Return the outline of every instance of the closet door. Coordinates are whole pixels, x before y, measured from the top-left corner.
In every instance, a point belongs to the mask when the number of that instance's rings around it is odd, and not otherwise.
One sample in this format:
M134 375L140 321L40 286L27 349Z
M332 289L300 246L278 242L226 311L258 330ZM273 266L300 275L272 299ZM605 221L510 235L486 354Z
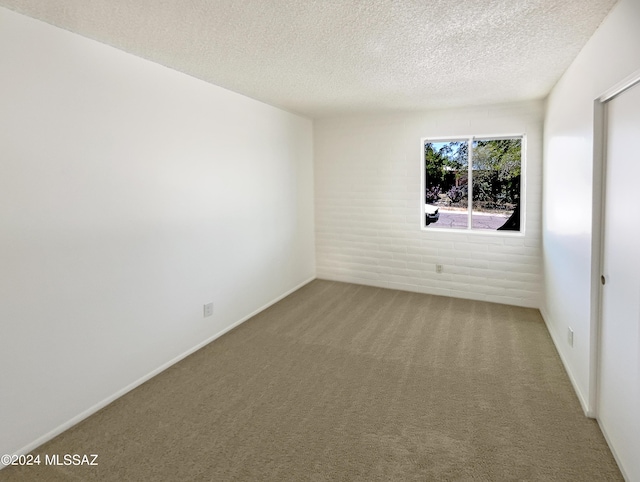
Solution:
M606 141L604 226L602 308L600 350L600 365L598 389L598 419L627 477L633 481L640 481L640 201L640 84L636 84L611 100L606 105Z

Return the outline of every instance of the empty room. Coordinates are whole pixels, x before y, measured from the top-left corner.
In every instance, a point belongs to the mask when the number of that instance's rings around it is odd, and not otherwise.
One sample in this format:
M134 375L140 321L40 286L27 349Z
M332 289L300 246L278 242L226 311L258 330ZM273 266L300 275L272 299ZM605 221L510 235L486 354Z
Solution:
M302 481L441 480L640 481L640 201L634 183L640 175L640 0L337 1L265 0L126 1L122 0L0 0L0 481L281 480Z

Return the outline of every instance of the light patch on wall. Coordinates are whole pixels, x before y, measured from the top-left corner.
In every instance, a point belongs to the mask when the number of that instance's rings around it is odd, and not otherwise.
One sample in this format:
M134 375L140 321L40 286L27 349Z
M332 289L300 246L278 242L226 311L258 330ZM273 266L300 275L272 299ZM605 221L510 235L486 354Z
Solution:
M560 136L549 140L549 152L554 152L554 162L550 163L548 168L553 169L553 176L545 172L544 179L546 192L552 192L553 196L548 199L551 209L547 209L545 223L549 233L569 236L584 234L589 231L591 224L591 205L583 203L585 199L589 199L592 188L592 180L585 169L580 164L589 154L590 146L583 137Z

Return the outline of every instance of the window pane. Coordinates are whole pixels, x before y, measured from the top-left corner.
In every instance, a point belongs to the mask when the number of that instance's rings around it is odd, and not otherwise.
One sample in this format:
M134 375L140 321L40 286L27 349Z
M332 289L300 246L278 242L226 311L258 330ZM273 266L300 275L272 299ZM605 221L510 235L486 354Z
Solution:
M480 140L473 142L473 159L472 172L473 194L472 228L487 230L505 230L520 231L520 200L521 156L521 139L493 139L491 140Z
M426 191L425 196L425 225L440 228L468 229L468 144L466 140L451 142L425 142Z

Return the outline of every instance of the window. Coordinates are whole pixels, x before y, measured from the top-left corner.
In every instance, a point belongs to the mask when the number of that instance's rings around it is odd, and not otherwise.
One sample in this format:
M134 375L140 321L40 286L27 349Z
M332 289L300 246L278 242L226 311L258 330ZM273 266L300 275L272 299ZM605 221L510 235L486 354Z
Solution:
M423 228L428 230L441 228L452 229L494 231L521 231L521 185L523 136L512 137L447 139L437 140L423 139L423 167L424 177Z

